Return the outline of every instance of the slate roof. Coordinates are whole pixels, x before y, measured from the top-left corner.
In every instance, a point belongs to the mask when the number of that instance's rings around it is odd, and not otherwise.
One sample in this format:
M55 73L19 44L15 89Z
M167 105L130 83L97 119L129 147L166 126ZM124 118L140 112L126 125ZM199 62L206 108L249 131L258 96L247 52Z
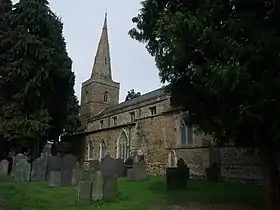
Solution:
M165 95L166 95L165 88L163 87L158 89L157 89L147 93L140 96L127 101L125 101L114 106L108 108L103 111L100 115L106 114L111 112L114 111L125 108L131 106L147 101L151 100L155 98L161 97Z

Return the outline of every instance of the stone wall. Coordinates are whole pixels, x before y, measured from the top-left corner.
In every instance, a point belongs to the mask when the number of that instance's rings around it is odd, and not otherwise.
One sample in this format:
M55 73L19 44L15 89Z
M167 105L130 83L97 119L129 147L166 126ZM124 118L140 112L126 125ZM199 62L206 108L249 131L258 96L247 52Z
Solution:
M221 175L224 179L231 179L254 180L260 180L262 176L259 160L257 156L257 150L245 148L225 147L226 148L221 148L219 149L220 153Z
M217 149L206 147L208 140L195 132L193 144L183 146L179 144L179 120L182 113L179 111L170 111L170 106L168 97L164 96L132 106L125 107L96 117L88 124L86 139L87 144L91 142L93 153L93 159L100 159L100 152L101 144L104 140L106 147L106 152L110 154L113 158L118 158L118 141L123 132L129 140L129 154L132 155L134 151L144 154L147 164L149 174L157 175L165 173L165 167L175 166L177 158L183 158L190 169L190 175L194 178L200 178L205 176L205 168L209 167L212 163L216 161L220 162L221 168L221 174L224 179L241 179L258 180L262 177L257 157L256 156L256 151L246 149L230 147ZM157 113L152 115L150 111L150 107L156 107ZM132 121L131 116L132 111L135 113L135 120ZM86 160L90 159L86 151L85 158ZM117 117L115 125L113 118ZM100 121L103 121L103 127L101 127Z
M177 157L185 157L187 161L193 168L194 173L202 170L198 163L201 163L201 159L199 158L201 151L195 150L185 153L180 150L181 147L178 140L179 136L178 122L182 113L179 111L170 111L170 104L167 96L164 96L138 104L134 106L131 106L96 117L88 124L87 129L88 134L86 138L87 142L91 141L94 155L93 159L100 159L100 152L101 142L104 141L107 148L107 152L113 157L118 158L118 140L123 132L129 138L130 154L131 154L135 151L144 154L147 164L149 173L156 175L165 173L165 169L168 165L169 157L168 159L169 152L168 148L175 148ZM187 147L195 147L201 145L201 138L198 136L194 136L194 143ZM156 107L156 114L151 114L150 107ZM135 112L135 121L131 122L131 112ZM115 125L113 118L117 117L117 122ZM103 124L101 128L101 120ZM89 159L89 157L85 157L85 159Z

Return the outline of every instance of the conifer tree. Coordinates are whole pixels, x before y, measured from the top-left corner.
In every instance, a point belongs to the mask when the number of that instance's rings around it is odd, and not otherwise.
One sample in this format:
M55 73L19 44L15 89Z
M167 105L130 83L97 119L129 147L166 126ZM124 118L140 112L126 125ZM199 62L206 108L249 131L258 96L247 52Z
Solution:
M7 36L12 40L12 44L9 50L10 59L9 64L10 68L9 81L5 84L9 91L4 108L4 118L1 124L1 131L7 139L16 140L17 144L25 145L29 147L34 146L38 149L47 140L57 140L65 128L70 126L66 123L73 123L75 120L69 121L69 116L77 119L78 115L78 104L76 100L73 104L74 92L73 88L75 79L72 69L72 62L67 53L65 40L62 34L63 26L61 21L51 10L47 0L22 0L15 5L9 20L9 29Z
M130 35L135 39L145 44L150 54L154 56L162 82L167 82L171 96L172 105L182 107L188 112L186 119L188 124L198 127L202 132L212 136L216 143L224 144L230 142L238 146L258 148L260 163L262 167L266 193L266 209L280 210L280 182L278 166L276 157L280 147L280 134L279 130L280 120L280 100L279 96L280 88L280 29L279 25L280 11L280 2L271 0L179 0L143 0L141 9L137 17L133 18L136 27L130 31Z

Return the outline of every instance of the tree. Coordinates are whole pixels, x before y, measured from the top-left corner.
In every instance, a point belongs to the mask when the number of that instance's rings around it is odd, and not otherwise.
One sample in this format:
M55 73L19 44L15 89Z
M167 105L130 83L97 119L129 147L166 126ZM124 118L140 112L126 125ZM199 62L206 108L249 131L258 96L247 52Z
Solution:
M78 106L78 102L75 98L73 89L75 78L74 74L71 69L72 62L66 51L66 45L62 33L63 25L60 19L51 11L47 0L22 0L15 5L9 20L9 30L7 34L11 42L8 54L9 56L9 62L7 66L8 78L4 85L6 90L5 101L1 114L3 119L0 123L1 132L7 139L16 141L20 145L34 146L38 149L48 140L57 140L66 127L71 127L71 123L76 123L75 120L68 120L78 116L77 112Z
M125 101L127 101L137 97L141 96L141 93L139 92L135 93L134 89L133 89L129 91L128 92L128 93L125 99Z
M0 0L0 108L4 102L5 104L5 98L4 100L3 94L5 90L3 87L4 80L7 74L5 66L7 62L6 61L7 58L6 53L8 46L7 47L8 40L7 42L6 35L8 26L7 22L7 18L12 10L12 4L11 0ZM0 160L4 158L5 156L4 152L5 153L7 154L6 148L7 148L8 143L0 134Z
M280 15L280 5L278 1L261 0L257 1L227 0L198 1L194 0L187 1L179 0L144 0L138 17L132 18L137 27L129 31L131 37L145 44L148 51L155 59L162 82L168 83L168 90L171 94L171 101L173 105L183 107L188 113L188 123L197 127L203 132L212 136L217 143L225 143L229 141L241 146L258 147L262 167L266 193L267 209L280 209L280 192L279 171L277 167L276 154L279 150L280 97L279 99L280 83L279 69L280 65L279 53L280 49L280 28L278 22Z
M5 76L7 73L4 67L7 62L6 59L7 58L6 53L8 47L7 44L8 42L6 36L8 26L7 19L10 14L10 13L12 10L12 4L11 0L0 0L0 93L3 93L3 91L5 91L2 87L2 85L4 81ZM0 96L0 105L5 102L2 94Z

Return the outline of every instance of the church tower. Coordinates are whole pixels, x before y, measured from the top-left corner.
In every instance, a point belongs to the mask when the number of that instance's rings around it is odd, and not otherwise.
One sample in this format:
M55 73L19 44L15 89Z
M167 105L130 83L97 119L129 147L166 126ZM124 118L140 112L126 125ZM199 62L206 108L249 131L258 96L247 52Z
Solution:
M84 127L89 117L95 116L108 107L113 106L119 103L119 92L120 84L112 80L111 68L111 64L109 44L108 36L107 19L107 13L106 13L101 35L94 61L91 76L89 79L82 84L81 97L81 106L80 115L82 123Z

